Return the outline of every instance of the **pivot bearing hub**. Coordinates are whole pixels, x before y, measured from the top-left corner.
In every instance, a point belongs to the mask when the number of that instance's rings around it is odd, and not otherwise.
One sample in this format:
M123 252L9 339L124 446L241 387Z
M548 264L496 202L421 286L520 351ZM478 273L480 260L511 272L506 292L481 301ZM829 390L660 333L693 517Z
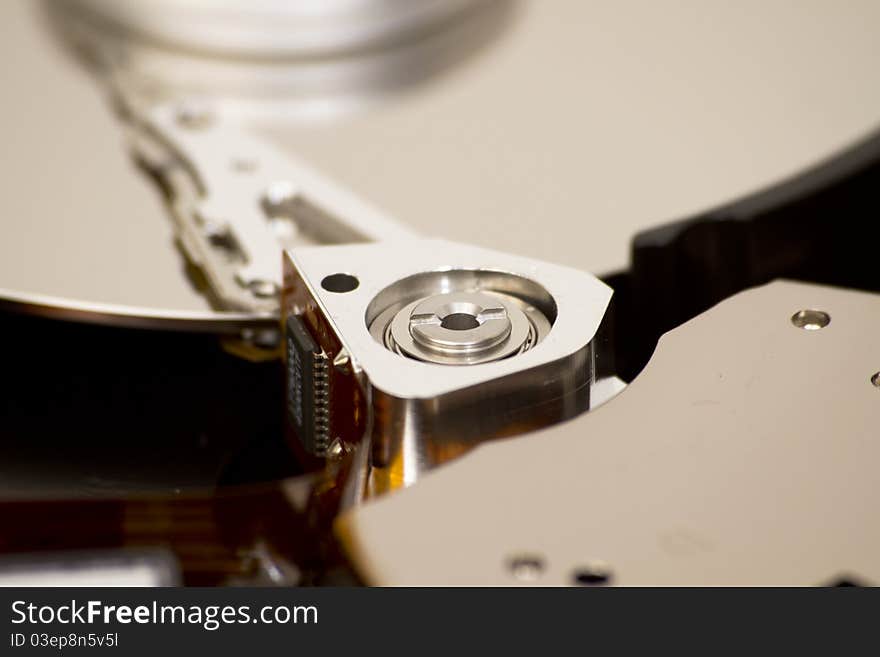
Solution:
M426 471L461 454L479 442L544 427L587 410L594 375L592 342L610 298L610 289L590 274L540 261L433 239L301 248L286 253L282 315L297 338L287 342L288 399L292 401L290 426L305 450L320 443L301 429L302 400L314 399L320 424L313 422L315 437L348 445L367 444L359 455L364 486L351 494L376 494L413 483Z
M537 331L520 306L512 299L490 292L455 292L435 295L411 302L396 313L386 332L386 344L399 353L420 360L441 364L475 364L504 358L527 349L534 341Z
M552 298L544 289L532 282L515 275L496 272L466 271L427 272L401 281L386 289L374 301L368 314L368 326L373 337L391 351L410 359L441 365L471 365L502 360L529 350L547 335L555 318L555 306Z

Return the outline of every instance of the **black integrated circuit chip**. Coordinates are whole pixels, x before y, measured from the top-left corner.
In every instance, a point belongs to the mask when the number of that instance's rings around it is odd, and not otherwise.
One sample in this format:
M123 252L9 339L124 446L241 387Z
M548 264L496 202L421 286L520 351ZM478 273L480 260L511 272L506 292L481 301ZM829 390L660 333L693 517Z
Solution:
M287 362L287 399L288 417L301 444L308 453L319 456L326 454L329 443L329 376L327 356L315 341L308 329L298 317L291 315L286 320Z

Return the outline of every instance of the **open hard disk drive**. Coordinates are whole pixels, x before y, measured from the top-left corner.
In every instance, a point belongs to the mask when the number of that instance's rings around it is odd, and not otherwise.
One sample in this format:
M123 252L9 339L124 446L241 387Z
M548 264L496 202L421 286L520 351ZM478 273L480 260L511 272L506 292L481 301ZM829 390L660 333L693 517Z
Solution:
M622 2L559 0L149 0L8 0L1 3L3 76L0 307L3 322L0 432L0 583L495 585L868 585L880 583L880 433L880 266L877 222L880 193L879 5L874 2Z

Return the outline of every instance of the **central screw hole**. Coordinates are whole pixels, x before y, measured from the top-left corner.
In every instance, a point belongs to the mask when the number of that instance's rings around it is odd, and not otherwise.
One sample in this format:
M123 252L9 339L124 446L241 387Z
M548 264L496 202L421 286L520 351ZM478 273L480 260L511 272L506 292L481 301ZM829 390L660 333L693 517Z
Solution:
M791 318L792 323L797 327L805 330L812 331L819 330L827 326L831 320L830 316L825 312L817 310L801 310L793 315Z
M441 327L449 330L453 330L457 331L474 329L481 325L475 316L467 313L453 313L444 317L441 322Z

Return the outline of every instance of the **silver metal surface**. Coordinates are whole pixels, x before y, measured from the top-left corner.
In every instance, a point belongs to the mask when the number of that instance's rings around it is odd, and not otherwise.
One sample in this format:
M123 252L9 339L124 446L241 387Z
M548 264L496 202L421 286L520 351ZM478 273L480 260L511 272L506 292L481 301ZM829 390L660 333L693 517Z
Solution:
M466 245L437 240L409 240L367 244L296 248L287 252L290 266L318 303L325 316L332 322L348 353L370 377L372 386L388 393L417 398L429 399L570 356L589 343L599 326L611 296L610 288L590 274L562 266ZM517 357L466 367L440 367L391 354L369 331L375 317L396 302L404 304L438 292L438 286L460 289L490 290L530 299L538 307L552 304L553 329L540 344ZM359 287L347 293L335 293L323 289L319 283L326 275L344 271L358 277Z
M206 332L241 336L247 340L251 332L277 331L277 316L275 312L262 313L246 312L213 311L208 308L193 310L129 306L121 303L105 303L82 301L67 297L51 297L44 295L0 288L0 309L23 311L33 315L51 318L138 328L160 328L182 331Z
M2 235L0 250L0 294L8 306L36 312L113 323L226 330L241 321L253 322L255 317L214 312L187 276L160 196L130 160L118 124L97 87L59 46L44 23L41 3L22 0L0 3L3 32L0 48L5 65L3 101L0 111L0 131L5 155L0 160Z
M540 585L821 585L847 579L876 584L880 581L880 491L876 484L880 411L876 389L868 381L880 358L875 328L880 322L880 295L788 282L777 282L738 294L662 337L648 367L620 394L598 410L531 435L483 444L462 458L443 466L411 488L364 503L342 517L337 528L362 576L372 585L512 584L524 581L511 560L526 556L541 565L530 569L528 581ZM802 308L821 308L834 319L820 331L795 330L789 318Z
M221 129L214 140L220 168L226 165L244 180L246 172L259 179L258 163L237 152L227 161L224 151L224 117L244 101L262 103L268 97L273 108L293 120L329 114L328 94L346 98L338 103L347 107L364 90L380 91L417 81L451 64L448 47L418 43L387 56L370 51L369 64L358 57L339 63L308 60L290 68L261 63L262 74L255 74L250 62L221 61L184 52L168 53L166 47L140 39L129 40L110 28L98 46L72 4L11 0L0 5L4 35L0 51L8 65L0 123L6 155L0 163L0 174L6 182L2 203L5 233L0 243L0 294L6 307L53 316L115 324L237 333L266 319L261 309L229 312L217 308L252 308L252 302L225 304L206 291L181 255L165 199L126 151L123 127L104 95L129 89L140 111L168 102L178 108L179 127ZM294 235L287 211L306 216L307 227L334 232L333 221L325 222L308 203L302 204L299 182L285 175L264 184L266 221L282 243L314 242L308 231ZM177 183L178 199L199 197L199 189L185 189L203 173L177 170L163 181ZM119 72L117 56L138 67L137 86ZM272 256L259 255L260 265L277 270L281 256L280 246ZM89 79L72 54L84 55L97 79ZM252 285L257 298L275 291L260 279ZM454 34L448 36L460 46L454 62L470 51ZM286 187L290 193L279 204L271 193ZM222 117L210 101L222 95ZM219 184L238 188L233 175ZM400 61L414 64L402 77Z
M632 236L639 231L710 208L791 176L873 132L880 116L880 88L874 82L879 61L880 4L869 0L807 0L793 4L785 0L660 0L527 0L512 3L501 32L475 57L429 84L416 87L365 112L331 124L296 125L267 115L246 122L257 130L424 234L534 257L601 274L626 268Z
M457 456L482 440L527 431L568 418L588 408L593 372L591 343L611 296L611 290L592 275L563 267L468 246L433 240L411 241L289 250L285 281L285 316L291 312L308 324L330 359L343 359L365 393L367 420L363 426L373 451L369 495L414 483L426 470ZM478 317L482 309L494 311L489 321L501 323L500 333L482 335L478 328L461 331L465 345L455 344L457 331L451 330L419 338L423 340L451 338L438 352L422 347L418 358L404 357L387 346L387 330L411 337L401 350L416 348L410 325L413 316L425 318L429 312L444 315L467 308ZM319 283L338 271L358 280L358 285L346 292L327 290ZM330 404L336 417L348 415L338 390L346 388L332 379ZM541 338L524 310L525 306L545 318ZM484 362L468 363L468 350L483 341ZM509 353L507 343L500 343L501 352L491 351L497 336L513 337ZM506 336L500 308L514 320ZM464 346L466 355L459 357L455 347ZM463 361L468 367L449 366Z
M280 0L216 0L209 2L194 0L152 0L148 3L119 2L115 0L67 0L117 28L185 50L203 50L213 54L253 57L330 56L394 43L451 18L473 4L473 0L323 0L319 2Z
M377 329L385 335L386 346L407 356L432 363L455 365L469 365L501 359L528 349L536 340L535 330L514 296L506 298L494 292L448 292L413 301L397 312L386 329L382 330L380 318Z
M0 556L0 587L134 587L179 586L181 582L179 565L172 551L161 549L140 549L122 548L116 549L40 553Z
M275 117L285 122L339 117L364 110L390 94L418 86L470 61L498 35L508 8L507 0L360 0L314 4L307 1L280 2L265 0L260 8L230 0L193 7L187 0L159 0L168 10L149 4L105 3L101 0L50 1L46 2L55 32L91 67L103 84L112 79L121 80L142 104L209 97L227 118Z
M453 355L460 353L484 352L492 349L511 336L511 328L516 316L513 309L508 309L502 300L485 293L450 293L434 296L419 302L405 316L407 331L418 345L431 351Z

